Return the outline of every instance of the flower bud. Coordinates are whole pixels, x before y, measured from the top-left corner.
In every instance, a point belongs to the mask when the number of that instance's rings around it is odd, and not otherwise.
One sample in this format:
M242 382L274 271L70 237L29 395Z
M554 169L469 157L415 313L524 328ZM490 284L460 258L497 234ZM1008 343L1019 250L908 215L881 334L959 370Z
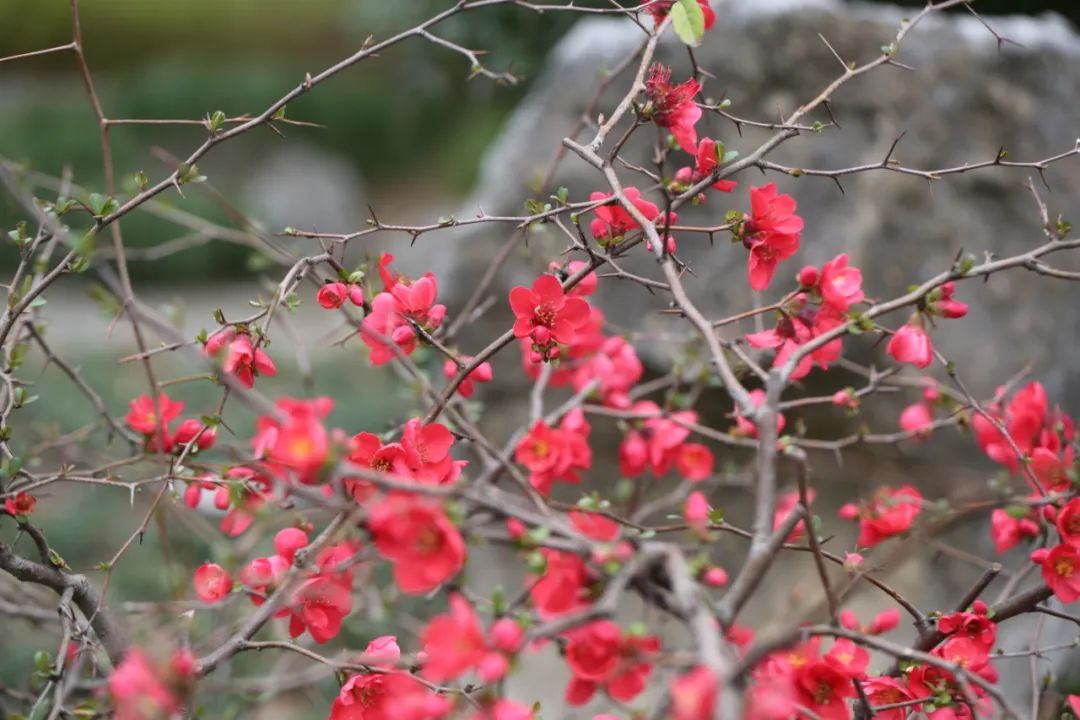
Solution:
M705 572L703 578L706 584L712 587L722 587L728 584L728 575L726 571L719 567L714 566L708 568Z
M229 488L225 486L220 486L215 490L214 501L214 506L220 510L224 510L228 508L230 504L230 497Z
M477 668L478 676L486 683L491 683L496 682L504 677L509 667L509 663L506 657L499 653L492 652L485 655L481 660Z
M274 546L277 553L289 563L292 563L296 553L300 549L308 545L309 540L307 535L301 530L297 528L292 527L283 529L277 533L274 539Z
M800 287L809 289L817 285L818 278L818 271L816 267L812 266L805 266L798 272L797 279Z
M524 639L524 631L517 622L509 618L502 618L495 622L490 631L492 646L503 652L510 653L517 653Z
M317 294L317 301L320 306L326 309L336 309L341 307L349 294L347 287L343 282L335 282L329 283L320 288Z
M193 509L197 507L200 501L202 489L197 481L192 483L188 483L184 492L183 501L186 506Z
M858 553L846 553L843 564L845 570L849 573L853 574L861 569L864 563L864 559L862 555Z
M391 337L394 343L400 346L406 345L415 339L415 333L412 327L403 325L394 329Z
M873 635L885 633L895 628L899 624L900 616L899 611L895 609L888 609L878 614L870 625L868 632Z

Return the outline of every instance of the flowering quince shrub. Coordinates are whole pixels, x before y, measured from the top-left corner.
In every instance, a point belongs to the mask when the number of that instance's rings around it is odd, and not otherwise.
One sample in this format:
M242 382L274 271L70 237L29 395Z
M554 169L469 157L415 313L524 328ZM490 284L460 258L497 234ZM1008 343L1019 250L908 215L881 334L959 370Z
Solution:
M1080 599L1080 501L1075 420L1030 373L969 379L934 346L980 302L983 282L997 273L1037 270L1054 282L1078 278L1047 263L1080 246L1066 219L1054 218L1032 183L1037 215L1030 249L1014 258L966 255L888 299L847 252L820 253L821 264L805 264L799 253L822 241L797 184L758 178L773 148L810 132L838 131L828 104L838 87L893 60L923 19L958 0L939 2L912 16L875 59L848 67L827 90L782 119L737 119L707 93L722 90L723 70L657 62L658 42L704 44L721 17L703 0L643 0L638 7L591 6L643 29L640 47L604 84L624 83L624 98L565 141L556 162L590 166L595 184L578 198L562 187L513 218L478 215L467 223L516 227L461 301L444 294L421 249L393 248L420 273L403 274L390 251L375 256L358 244L367 235L404 232L417 241L467 221L450 218L414 227L381 223L343 235L283 229L311 244L309 253L274 247L281 271L247 316L219 309L196 338L180 335L141 301L128 274L122 225L161 196L203 180L194 163L218 145L261 125L286 126L285 104L339 72L401 42L426 40L469 58L475 75L510 80L440 34L442 21L494 3L461 1L423 25L366 45L343 63L313 76L260 114L205 117L208 140L171 174L119 194L108 143L104 143L106 188L50 199L48 188L71 187L71 180L41 183L1 158L0 179L26 220L8 233L21 257L0 323L5 402L0 404L0 648L7 644L7 624L28 621L43 643L21 688L0 677L0 702L22 718L113 717L123 720L256 716L257 706L300 689L323 704L304 716L344 720L523 720L564 716L614 720L816 720L1080 716L1080 696L1050 693L1059 645L1035 631L1019 652L1004 652L1002 637L1020 615L1069 618ZM41 329L43 292L73 273L94 273L132 328L138 351L119 359L148 384L115 409L55 351ZM946 430L961 432L967 447L997 471L991 499L954 506L919 478L839 490L813 468L855 444L922 450ZM362 427L342 427L333 410L366 403L371 385L282 389L306 350L285 318L303 304L341 324L340 357L408 395L415 410ZM918 607L910 578L884 575L888 563L956 518L975 518L1000 557L981 558L977 548L947 548L988 569L969 591L939 607ZM87 545L99 549L98 526L130 525L130 537L96 568L70 566L46 529L76 483L89 492L130 494L131 517L104 517L88 499ZM59 367L97 411L98 425L56 438L40 438L20 417L42 386L24 364L33 356ZM737 267L748 307L711 319L695 304L704 287L678 252L720 234L732 247L710 247ZM162 539L163 567L187 580L169 601L120 597L113 573L155 527ZM604 288L634 282L673 315L679 342L642 327L616 328L605 315ZM905 168L894 161L847 170L791 170L792 177L899 171L937 180L951 174L1039 169L1077 154L1067 151L1038 162L980 163L943 170ZM887 391L900 395L893 426L836 438L808 417L858 418ZM1027 658L1036 700L1020 704L1000 683L1007 658ZM799 605L773 614L763 579L781 560ZM766 144L729 150L718 133L723 120L776 132ZM563 252L540 258L515 253L530 232L566 240ZM166 528L178 525L199 538L199 559L169 551ZM653 144L649 168L622 157L632 136ZM74 48L95 112L102 113L75 23ZM166 377L165 352L183 354L198 373ZM195 403L175 385L204 382L217 401ZM116 250L106 260L91 253L95 238L109 234ZM729 510L732 491L752 501L748 516ZM674 359L645 365L643 350L658 348ZM622 263L645 258L648 275L632 274ZM693 208L712 217L707 225L686 224ZM967 389L1002 384L986 399ZM516 0L522 11L547 8ZM843 493L838 513L827 501Z

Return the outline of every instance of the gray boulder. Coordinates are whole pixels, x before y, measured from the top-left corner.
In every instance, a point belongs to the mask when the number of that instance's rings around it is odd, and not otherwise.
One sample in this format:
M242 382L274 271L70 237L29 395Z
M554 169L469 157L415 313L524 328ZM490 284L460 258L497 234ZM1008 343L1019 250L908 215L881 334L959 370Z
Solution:
M892 156L908 168L934 169L993 159L1003 147L1011 160L1039 160L1073 148L1080 131L1075 99L1080 96L1080 39L1059 16L991 18L995 31L1015 42L1000 45L976 17L964 13L929 17L905 38L898 59L915 70L885 67L853 80L836 93L830 106L839 126L787 140L769 159L794 168L835 169L881 161L895 139L905 133ZM800 254L781 267L768 299L791 287L791 278L803 263L819 264L844 250L863 271L869 297L887 298L950 266L958 251L1006 256L1035 246L1043 240L1035 204L1024 183L1033 175L1052 212L1076 219L1080 213L1080 158L1070 158L1046 170L1047 190L1034 170L993 168L950 176L932 183L914 176L876 170L842 178L843 193L831 179L745 169L736 178L741 185L730 197L712 193L704 206L680 211L680 223L719 224L726 209L747 207L746 187L771 180L796 198L807 225ZM718 21L694 56L716 78L706 81L704 96L732 100L731 114L771 122L811 98L842 70L818 33L846 60L863 62L880 53L910 11L888 6L820 0L776 0L752 3L728 2L717 6ZM1080 340L1080 305L1073 285L1017 270L989 280L963 282L957 295L972 305L967 320L942 322L933 336L945 355L958 363L974 393L987 397L998 383L1030 362L1052 397L1067 405L1080 406L1080 368L1062 359L1075 356ZM622 18L582 20L551 54L546 70L486 155L477 189L460 215L521 213L523 201L537 194L526 184L544 173L562 140L575 127L601 76L641 43L641 30ZM745 252L719 236L714 248L700 236L680 237L680 254L697 272L687 287L712 318L752 308L753 299L745 278ZM481 226L462 235L453 255L437 253L451 280L444 286L452 302L467 297L480 270L507 235L506 227ZM652 322L668 300L631 283L603 282L597 301L615 327L639 327L643 317ZM553 233L529 238L528 261L511 263L495 289L498 295L541 269L565 243ZM769 133L706 115L698 129L746 155ZM550 187L566 186L578 200L604 186L598 172L571 155L562 161ZM686 50L674 40L661 45L657 59L675 67L675 80L689 75ZM630 77L605 91L597 107L600 113L613 108ZM644 249L625 263L628 270L657 275ZM625 155L647 164L648 148L631 144ZM852 353L868 358L869 342L849 342ZM681 332L688 326L670 318L659 327ZM1052 260L1061 267L1077 267L1076 259L1061 255ZM499 326L507 320L501 302L490 316ZM641 178L623 170L624 182L641 185ZM663 353L648 345L640 350L657 360ZM906 317L899 313L883 322L899 326ZM651 140L653 129L646 127L638 135ZM810 119L830 120L822 111ZM675 162L691 161L677 152Z

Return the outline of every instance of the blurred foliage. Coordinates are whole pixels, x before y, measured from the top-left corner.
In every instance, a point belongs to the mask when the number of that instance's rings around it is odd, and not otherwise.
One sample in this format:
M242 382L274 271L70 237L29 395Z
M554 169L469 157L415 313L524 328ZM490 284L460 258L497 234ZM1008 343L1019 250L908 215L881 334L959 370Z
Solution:
M451 0L183 0L96 0L82 3L85 48L109 118L201 118L218 109L232 115L259 112L305 77L352 53L370 36L382 40L452 5ZM321 124L323 128L287 128L287 135L319 146L356 166L376 197L387 188L399 188L418 178L445 196L462 196L473 183L481 154L541 68L545 54L577 18L571 13L536 14L516 6L487 8L448 19L435 32L466 47L485 50L484 63L495 71L511 69L525 80L517 87L500 87L481 77L467 82L468 60L448 50L414 39L345 72L288 108L289 117ZM0 153L56 176L69 167L77 182L94 191L103 191L97 133L71 55L55 54L3 67L0 83ZM203 139L199 126L116 126L111 132L118 175L129 179L140 169L153 179L172 169L153 148L184 157ZM0 0L0 57L70 42L69 3L34 0ZM231 278L244 271L250 251L218 243L175 256L166 264L132 264L135 279L203 280ZM276 138L261 130L214 153L202 167L219 190L232 199L250 166ZM1052 8L1080 22L1080 4L1072 0L977 0L980 12L1041 12ZM156 244L177 234L176 229L137 214L125 219L125 239L134 246ZM228 213L196 192L189 192L184 208L227 224ZM9 199L0 199L0 226L8 228L15 222ZM0 251L0 266L8 266L14 254ZM902 0L902 4L923 5L923 0Z

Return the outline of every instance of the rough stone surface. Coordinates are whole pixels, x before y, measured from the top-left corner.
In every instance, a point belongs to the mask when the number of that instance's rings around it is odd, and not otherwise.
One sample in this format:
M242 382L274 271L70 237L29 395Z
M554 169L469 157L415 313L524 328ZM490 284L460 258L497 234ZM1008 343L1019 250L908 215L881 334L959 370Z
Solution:
M930 18L907 36L898 59L915 69L883 68L848 84L833 96L832 111L841 126L791 139L768 159L793 167L831 169L880 162L895 139L905 133L893 156L907 167L932 169L991 159L1004 147L1010 160L1038 160L1073 148L1080 133L1075 99L1080 96L1080 39L1059 16L992 18L998 33L1024 45L1001 45L976 18L962 14ZM706 206L680 213L680 223L719 224L726 209L747 207L746 187L772 180L797 199L807 226L800 255L782 267L766 299L780 296L802 263L818 264L845 250L864 272L864 287L870 297L888 298L949 267L958 253L1014 255L1043 240L1035 203L1025 186L1031 170L994 168L934 181L879 170L843 178L843 194L830 179L744 171L733 196L710 195ZM892 39L906 11L884 6L821 0L720 3L718 22L694 56L716 77L706 83L705 96L732 99L731 112L747 119L775 120L814 96L842 71L819 32L845 60L869 61ZM960 369L971 390L981 397L1029 363L1053 398L1075 414L1080 408L1080 366L1070 360L1080 349L1080 304L1077 286L1016 270L989 280L962 282L957 295L972 304L968 319L938 323L934 342ZM625 20L583 20L552 54L544 73L490 150L474 195L459 216L520 213L523 201L536 193L526 185L546 170L563 137L572 131L605 69L615 65L642 41L640 30ZM837 467L826 458L814 461L819 512L833 530L838 504L879 484L917 483L928 497L948 497L958 503L984 490L992 471L967 435L944 433L918 452L932 459L916 464L908 447L856 455ZM680 254L696 270L687 287L710 317L719 317L752 307L742 247L687 236L679 239ZM888 577L921 607L947 609L968 588L981 569L912 541ZM804 556L780 562L743 618L767 634L816 604L817 585ZM459 230L453 253L432 252L449 306L469 296L481 269L509 235L506 227ZM565 243L553 233L531 235L520 259L507 267L493 291L496 301L486 320L462 337L466 350L508 325L504 291L535 276ZM687 331L684 322L657 314L668 300L620 280L603 281L597 300L614 328L640 327L642 321L672 333ZM1052 213L1080 219L1080 158L1054 165L1045 174L1053 192L1035 180ZM550 187L567 186L576 199L604 186L597 172L572 156L565 158ZM746 127L741 137L729 121L707 116L698 128L746 155L768 135ZM521 697L545 693L545 709L558 713L565 672L559 666L527 676ZM992 556L986 526L970 525L953 530L942 543ZM872 405L863 419L885 431L896 429L897 408L907 397ZM751 509L745 493L713 495L734 522L748 526ZM1017 650L1030 640L1032 623L1019 619L1001 632L1001 644ZM676 66L676 79L689 73L686 51L674 42L661 46L659 60ZM867 340L848 340L849 352L863 359L889 360ZM861 591L851 604L861 616L881 607L881 596ZM1026 693L1024 673L1002 671L1004 686L1014 699ZM642 251L623 264L628 271L656 275L654 262ZM496 369L497 378L519 377L517 352L509 350ZM494 402L484 423L497 431L515 411ZM615 82L597 106L601 113L614 107L627 83ZM746 547L733 541L716 554L736 562ZM830 542L835 553L850 549L854 536L847 532ZM655 362L666 348L641 342L638 350ZM630 145L626 154L636 162L648 163L647 148ZM617 477L617 470L598 459L595 477ZM1058 255L1053 264L1076 270L1076 259ZM904 323L905 313L882 319L890 327ZM504 558L480 565L492 569L509 561ZM625 181L641 186L629 171L620 171ZM1043 637L1068 630L1046 626ZM783 483L793 483L789 468L783 467Z
M932 169L991 159L1004 147L1010 160L1037 160L1072 148L1080 135L1075 100L1080 93L1080 40L1060 16L992 18L994 29L1024 46L1002 45L973 16L931 16L907 36L898 59L915 69L882 68L851 82L834 95L832 110L841 127L788 140L769 159L792 167L832 169L881 161L894 139L904 133L893 157L909 167ZM785 290L802 262L820 263L845 250L863 271L869 296L886 298L949 267L958 252L1014 254L1039 243L1042 237L1033 199L1024 187L1031 170L994 168L934 181L878 170L842 179L843 194L831 180L746 170L739 175L740 187L732 196L711 195L706 206L680 213L680 222L718 224L726 209L747 207L746 186L772 180L797 199L807 226L800 255L780 268L771 297ZM718 7L720 19L696 53L699 63L717 76L706 83L705 96L732 99L731 113L755 120L774 120L815 95L842 70L818 34L822 34L845 60L867 61L892 39L906 11L886 6L818 0L775 0L761 3L726 3ZM1080 306L1073 286L1019 270L983 282L964 282L958 294L973 306L965 322L940 322L935 338L943 353L960 364L974 391L989 395L995 385L1030 362L1053 397L1080 403L1080 367L1061 360L1075 355L1080 337ZM622 19L582 20L552 54L545 72L488 153L477 189L461 215L521 212L523 201L534 194L526 185L545 170L560 142L574 127L601 75L640 44L641 30ZM696 235L680 238L680 253L698 273L687 286L715 318L750 307L753 301L745 279L745 251L720 237L713 248ZM434 253L453 270L445 291L461 298L471 290L477 271L508 233L482 225L450 254ZM664 306L665 300L627 282L606 282L598 300L615 326L639 326L641 317ZM1035 180L1052 211L1075 219L1080 213L1080 160L1071 158L1045 172L1053 193ZM564 159L551 187L566 186L577 199L603 187L598 173L573 156ZM706 116L699 128L745 154L768 135L746 127L741 137L729 121ZM532 265L517 263L517 277L505 272L499 290L526 279L562 242L549 233L550 241L530 238ZM676 78L689 71L685 51L674 42L661 46L659 60L676 65ZM627 82L614 82L598 106L601 112L613 108ZM628 269L656 273L643 250L625 264ZM643 163L649 158L642 146L627 153ZM1073 268L1075 261L1060 255L1054 262ZM898 326L906 318L899 313L884 322ZM642 185L629 171L622 172L625 182ZM663 326L679 331L686 326L676 320ZM642 347L645 355L658 356L657 348ZM829 120L820 112L810 119Z

